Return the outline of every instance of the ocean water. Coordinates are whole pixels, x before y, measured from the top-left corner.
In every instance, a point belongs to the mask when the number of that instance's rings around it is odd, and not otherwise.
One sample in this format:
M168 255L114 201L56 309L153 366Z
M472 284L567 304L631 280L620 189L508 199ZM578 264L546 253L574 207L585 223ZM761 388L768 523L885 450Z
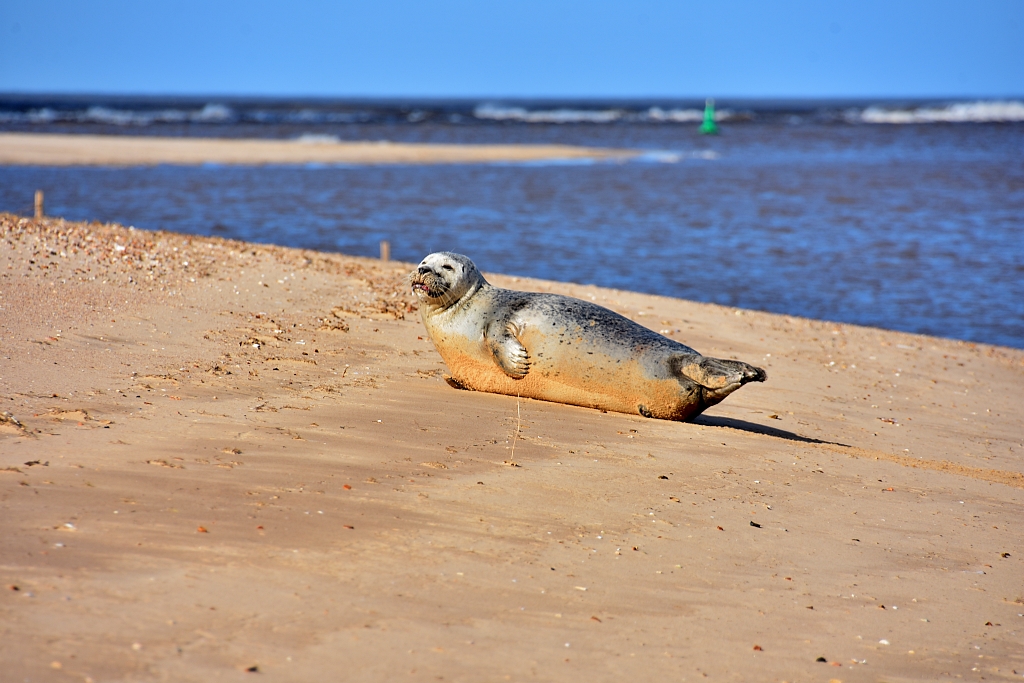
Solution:
M561 143L647 149L651 155L629 163L557 163L362 167L318 166L91 168L0 167L0 210L30 214L33 191L43 188L49 215L375 256L381 239L391 241L393 258L415 262L433 250L454 250L470 255L484 270L627 289L735 306L1024 348L1024 102L815 103L719 103L720 136L698 136L702 102L560 103L431 102L426 103L236 102L18 100L0 97L0 130L125 134L464 142Z

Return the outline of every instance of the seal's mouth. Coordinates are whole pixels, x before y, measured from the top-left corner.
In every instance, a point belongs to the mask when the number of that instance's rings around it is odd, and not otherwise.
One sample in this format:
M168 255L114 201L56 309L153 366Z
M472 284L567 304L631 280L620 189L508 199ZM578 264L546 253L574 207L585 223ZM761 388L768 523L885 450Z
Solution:
M425 272L416 272L411 275L411 286L413 293L420 297L425 297L433 299L441 298L445 295L449 288L446 282L432 271Z

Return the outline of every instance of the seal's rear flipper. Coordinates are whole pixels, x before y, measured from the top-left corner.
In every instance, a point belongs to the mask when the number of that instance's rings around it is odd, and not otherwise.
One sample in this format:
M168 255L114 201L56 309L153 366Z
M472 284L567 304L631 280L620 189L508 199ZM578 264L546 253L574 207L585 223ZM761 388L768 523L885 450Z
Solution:
M683 392L681 408L671 419L689 421L701 414L708 408L717 404L745 384L752 382L762 382L766 380L766 374L764 370L740 361L711 358L698 355L676 355L669 360L670 370L677 377Z
M682 379L686 379L703 387L708 398L720 400L748 382L762 382L766 380L766 374L764 370L740 361L720 359L701 356L679 356L671 360L673 374Z

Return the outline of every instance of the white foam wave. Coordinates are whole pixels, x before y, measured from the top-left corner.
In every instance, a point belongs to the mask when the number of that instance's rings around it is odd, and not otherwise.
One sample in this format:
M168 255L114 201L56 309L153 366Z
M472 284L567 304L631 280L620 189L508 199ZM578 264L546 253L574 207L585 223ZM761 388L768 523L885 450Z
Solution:
M699 122L703 120L703 111L696 109L676 109L664 110L658 107L652 107L646 113L646 118L651 121L682 122Z
M305 133L294 139L295 141L301 144L335 144L340 142L340 138L335 135L325 134Z
M0 112L0 122L9 123L32 123L41 124L59 122L94 123L122 126L144 126L156 123L207 122L222 122L235 120L235 113L231 108L218 104L208 104L199 110L164 109L160 110L127 110L95 105L82 110L57 110L47 107L21 112Z
M243 119L255 121L259 123L318 124L343 123L355 123L369 120L373 117L365 112L342 112L320 111L308 108L292 111L254 110L245 112Z
M227 121L234 118L234 111L229 107L221 104L207 103L200 112L191 116L191 120L203 122L214 122Z
M893 124L951 123L1020 122L1024 122L1024 101L979 101L954 103L942 106L897 109L874 106L864 109L858 118L865 123Z
M0 112L0 123L32 123L45 124L60 120L60 114L54 110L49 108L43 108L30 110L26 112Z
M592 110L563 108L531 110L523 107L502 106L493 104L480 104L474 110L474 116L479 119L498 121L514 121L530 123L551 123L558 124L581 123L611 123L619 121L631 121L665 123L696 123L702 121L704 116L703 110L694 108L680 109L665 109L655 106L643 111L633 112L621 109L612 109ZM727 121L735 117L734 111L722 109L715 112L715 121Z
M708 150L674 151L666 150L650 150L634 158L635 161L641 162L675 164L687 159L704 160L717 160L720 156L716 151Z
M621 119L626 112L617 109L607 110L586 110L563 108L544 110L531 110L521 107L506 107L490 104L481 104L474 109L474 116L479 119L502 121L519 121L531 123L609 123Z
M49 123L55 121L58 117L57 112L49 108L42 108L44 109L29 111L27 117L30 123Z
M312 123L317 123L323 118L320 112L312 109L303 109L298 111L288 113L283 118L291 123L301 123L305 122Z
M120 110L99 106L91 106L83 113L74 117L76 121L126 126L132 125L141 126L148 125L155 122L165 122L172 123L188 121L188 113L178 110L141 111L125 110Z
M655 163L663 163L672 164L680 162L684 158L683 154L676 152L661 150L652 150L642 154L636 159L639 161Z

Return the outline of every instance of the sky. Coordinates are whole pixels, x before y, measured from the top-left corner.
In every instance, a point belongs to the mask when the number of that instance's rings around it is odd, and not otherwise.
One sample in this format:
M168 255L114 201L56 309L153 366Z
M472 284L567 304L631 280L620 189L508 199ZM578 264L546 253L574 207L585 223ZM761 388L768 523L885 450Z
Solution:
M673 97L854 98L1024 97L1024 0L814 0L653 1L645 0L361 0L293 0L289 2L197 0L1 0L0 5L0 92L367 97L669 98Z

